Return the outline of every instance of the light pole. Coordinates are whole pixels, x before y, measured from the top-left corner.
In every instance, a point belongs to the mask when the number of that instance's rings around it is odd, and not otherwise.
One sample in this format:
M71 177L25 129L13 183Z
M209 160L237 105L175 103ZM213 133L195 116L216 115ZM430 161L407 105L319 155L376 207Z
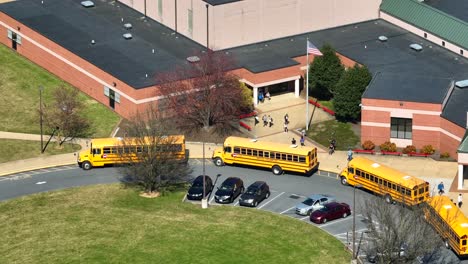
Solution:
M353 263L356 263L357 256L356 252L355 237L355 227L356 209L355 205L356 203L356 188L359 188L363 186L361 184L357 184L353 186L353 228L352 233L353 231L352 240L353 245L352 254L353 254L352 257Z
M206 185L205 176L206 178L205 169L205 140L203 140L203 146L202 144L203 150L202 154L203 158L202 164L203 184L203 191L202 204L202 208L206 209L207 207L208 209L208 203L206 197Z
M42 95L43 87L41 86L39 86L40 100L40 105L39 109L40 113L40 130L41 148L41 155L44 151L43 142L43 117L42 100Z

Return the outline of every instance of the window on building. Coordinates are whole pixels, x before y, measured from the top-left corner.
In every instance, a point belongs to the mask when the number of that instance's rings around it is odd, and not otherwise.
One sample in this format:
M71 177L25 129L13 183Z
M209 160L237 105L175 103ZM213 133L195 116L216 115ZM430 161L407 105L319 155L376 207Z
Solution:
M412 119L404 118L393 118L392 116L391 121L391 138L410 139L412 139Z
M162 0L158 0L158 14L161 19L162 19L163 11Z
M188 9L188 32L190 37L194 36L193 35L193 11L190 9Z
M427 38L427 33L424 33L424 38Z

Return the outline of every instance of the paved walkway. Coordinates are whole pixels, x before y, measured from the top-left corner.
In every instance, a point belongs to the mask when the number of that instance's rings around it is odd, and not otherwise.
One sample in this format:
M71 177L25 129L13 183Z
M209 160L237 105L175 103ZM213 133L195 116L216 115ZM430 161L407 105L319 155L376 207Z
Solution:
M289 143L293 137L298 141L300 137L299 131L305 127L305 100L301 98L295 98L292 93L277 96L273 96L271 100L259 105L258 109L260 120L262 115L270 115L274 120L275 124L271 127L263 127L262 122L255 127L253 117L242 120L254 129L250 132L246 130L244 132L252 137L256 137L260 140ZM415 157L402 157L378 155L354 154L358 155L364 155L377 162L390 166L414 176L422 178L429 182L435 194L437 184L443 180L448 195L455 200L459 192L455 189L458 163L437 161L429 158ZM46 155L36 158L0 163L0 176L36 169L63 165L76 164L76 153L56 155ZM346 166L346 151L337 151L332 155L328 155L327 150L318 145L318 156L321 170L338 173ZM312 123L332 119L331 116L319 109L309 105L309 118L313 116ZM40 135L35 135L18 133L0 132L0 138L6 138L28 140L40 140ZM187 147L190 151L190 158L203 158L202 143L188 142ZM205 148L206 158L210 158L216 144L206 143ZM289 116L290 124L288 133L283 132L284 116L287 112ZM87 148L90 139L78 139L74 142L80 144L83 148ZM464 206L463 212L468 216L468 206ZM313 141L307 141L305 145L313 145ZM49 138L45 136L45 141Z

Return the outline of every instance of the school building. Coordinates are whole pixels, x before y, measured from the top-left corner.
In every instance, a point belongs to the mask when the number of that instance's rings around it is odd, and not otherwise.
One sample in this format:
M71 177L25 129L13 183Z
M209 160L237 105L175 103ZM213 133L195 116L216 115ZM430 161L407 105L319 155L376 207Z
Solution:
M352 1L340 0L323 1L315 0L127 0L120 1L104 0L97 1L63 0L24 0L18 1L0 0L0 42L111 108L123 117L130 117L138 110L142 111L151 103L164 108L164 98L159 91L157 75L188 63L187 58L209 48L233 57L236 63L234 72L254 91L253 101L257 104L258 92L268 90L272 94L290 92L298 96L303 89L306 64L306 38L318 47L328 42L334 47L346 68L357 63L368 66L374 77L362 97L361 141L372 140L376 145L388 140L400 146L413 145L419 148L429 144L459 160L461 176L466 176L468 161L466 147L460 143L466 141L468 89L463 81L468 79L468 31L466 9L461 1L420 3L416 0L361 0L359 6Z

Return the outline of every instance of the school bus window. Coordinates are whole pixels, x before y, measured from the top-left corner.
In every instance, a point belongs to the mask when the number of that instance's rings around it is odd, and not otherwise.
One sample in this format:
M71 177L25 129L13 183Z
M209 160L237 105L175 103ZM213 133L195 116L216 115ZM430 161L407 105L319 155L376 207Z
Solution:
M407 189L406 190L406 195L411 196L411 190Z
M227 153L231 153L231 147L224 147L224 151Z
M287 155L287 160L290 161L292 161L292 155L287 154L289 155Z
M106 147L104 148L103 149L103 154L110 154L111 150L110 152L110 147Z
M382 178L381 180L379 177L378 182L378 184L381 185L383 184Z
M101 154L101 149L94 148L93 150L92 148L92 154Z
M137 153L142 153L142 147L141 146L137 146L136 151L137 149Z
M389 183L385 180L383 182L383 186L385 187L389 186L387 184Z
M426 186L425 189L425 190L427 193L429 189L428 188L430 187Z
M253 156L258 156L258 151L257 150L253 150L252 153Z
M252 150L251 149L247 149L247 155L252 155Z
M275 157L275 159L281 159L281 154L279 153L274 153Z
M397 192L400 192L400 186L399 185L395 187L398 187L396 188Z
M306 158L304 156L300 156L299 158L299 162L305 163L306 162Z
M246 149L241 149L241 154L246 154Z
M370 177L370 181L374 181L374 176L372 174ZM367 175L367 174L366 173L366 175Z
M299 161L299 157L297 156L293 156L293 161L298 162Z
M360 170L356 170L356 174L357 176L361 176L361 171Z
M270 157L270 153L266 151L264 153L264 157L269 158Z
M348 172L350 173L354 173L354 168L350 168L352 167L348 168Z
M462 246L466 246L467 242L466 239L463 239L462 242Z
M263 157L264 155L263 151L258 151L258 155L259 157Z
M234 149L234 153L236 153L240 154L240 148L236 147Z

